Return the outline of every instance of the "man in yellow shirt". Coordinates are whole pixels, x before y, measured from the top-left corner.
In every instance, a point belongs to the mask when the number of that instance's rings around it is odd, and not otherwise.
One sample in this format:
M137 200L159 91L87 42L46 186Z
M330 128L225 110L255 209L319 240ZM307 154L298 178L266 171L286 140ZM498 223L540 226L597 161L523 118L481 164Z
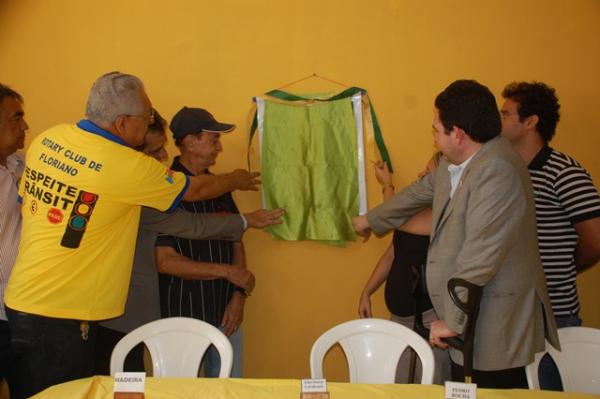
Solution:
M23 229L18 257L4 297L15 351L18 357L17 368L24 395L28 397L54 384L91 375L93 368L96 321L116 317L123 313L130 277L141 205L163 210L175 209L181 200L194 200L210 198L235 189L256 190L257 175L240 169L226 175L190 177L170 170L157 161L133 149L143 143L148 126L153 120L152 106L141 81L136 76L116 72L101 76L92 86L86 108L86 118L75 125L58 125L42 133L34 139L28 151L25 170L19 191L22 198Z

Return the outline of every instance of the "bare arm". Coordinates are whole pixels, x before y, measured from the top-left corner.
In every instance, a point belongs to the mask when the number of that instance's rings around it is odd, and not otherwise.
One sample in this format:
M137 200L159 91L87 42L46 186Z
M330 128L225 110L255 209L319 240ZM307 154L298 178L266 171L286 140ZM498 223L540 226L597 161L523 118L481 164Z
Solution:
M245 268L238 265L226 265L214 263L194 261L178 253L172 247L158 246L154 248L158 271L161 273L173 275L186 280L204 280L225 279L249 292L254 288L254 275Z
M578 235L578 241L576 249L575 260L578 273L596 264L600 259L600 217L599 217L576 223L574 226Z
M383 161L379 161L374 165L376 178L379 183L382 187L382 192L384 199L384 201L392 197L395 193L395 189L392 182L392 175L389 170L387 163Z
M247 268L246 264L245 249L245 248L242 242L238 242L233 243L233 264L245 268Z
M230 173L217 175L211 175L203 174L194 176L190 176L190 183L188 188L184 194L183 200L188 201L197 201L215 198L221 195L238 189L243 190L249 190L256 191L260 181L257 177L261 174L257 172L249 172L245 170L238 169Z
M233 265L240 268L248 273L252 276L252 287L249 289L245 287L240 286L236 284L238 287L243 288L245 292L243 293L236 291L236 293L242 295L245 299L252 291L254 287L255 281L254 275L247 269L245 250L244 244L240 241L233 244Z
M222 325L224 334L228 336L232 334L239 326L242 323L244 315L244 309L246 298L245 293L235 290L225 310L221 324ZM242 242L236 242L233 247L234 255L233 253L234 265L247 269L246 265L245 250Z
M430 207L421 211L413 216L405 223L397 228L399 230L408 233L419 235L431 235L432 213Z
M382 284L387 279L394 259L394 251L393 244L391 243L376 265L361 294L359 302L359 316L362 318L372 317L370 297Z

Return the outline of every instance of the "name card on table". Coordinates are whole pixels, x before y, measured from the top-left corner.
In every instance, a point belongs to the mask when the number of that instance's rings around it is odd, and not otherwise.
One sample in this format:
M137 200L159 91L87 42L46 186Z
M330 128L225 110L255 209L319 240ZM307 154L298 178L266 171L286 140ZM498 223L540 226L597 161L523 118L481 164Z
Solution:
M329 392L327 392L327 385L325 379L302 379L301 382L301 399L329 399Z
M144 397L146 372L118 372L115 374L114 387L113 391L114 393L114 399L143 399Z
M476 399L476 391L477 385L470 383L462 383L458 382L446 381L445 384L445 399Z

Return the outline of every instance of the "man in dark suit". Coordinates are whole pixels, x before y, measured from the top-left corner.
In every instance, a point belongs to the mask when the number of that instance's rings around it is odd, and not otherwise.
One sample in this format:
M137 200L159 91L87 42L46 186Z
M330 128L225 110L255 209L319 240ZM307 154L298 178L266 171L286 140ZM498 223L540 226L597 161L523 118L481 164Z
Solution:
M475 336L473 381L481 387L506 388L527 388L524 366L533 360L535 353L543 350L545 333L551 343L558 348L558 340L537 247L535 212L531 185L526 167L507 141L500 137L501 122L494 96L486 87L474 81L460 80L452 84L436 97L433 124L435 143L445 157L436 170L417 181L389 200L353 221L357 233L367 238L372 230L379 236L403 224L410 216L427 207L432 207L432 232L427 263L427 283L430 296L439 319L432 324L430 339L432 345L448 348L441 338L456 336L464 332L466 316L452 301L447 290L447 281L452 278L461 278L484 288ZM461 351L450 349L453 366L453 379L460 380L463 375ZM465 300L466 292L458 292Z

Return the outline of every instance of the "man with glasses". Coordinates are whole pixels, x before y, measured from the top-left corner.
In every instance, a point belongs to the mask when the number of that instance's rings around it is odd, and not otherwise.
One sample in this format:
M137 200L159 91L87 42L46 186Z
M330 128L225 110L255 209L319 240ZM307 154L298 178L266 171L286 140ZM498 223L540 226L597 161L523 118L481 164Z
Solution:
M86 118L75 125L62 124L47 130L34 139L28 151L27 162L19 192L22 198L23 228L19 253L5 295L5 300L14 349L17 355L16 369L24 396L28 397L52 385L91 375L93 370L96 321L116 317L123 313L130 277L141 207L146 206L162 210L175 209L182 199L195 200L213 197L237 189L256 190L257 176L241 169L225 175L189 177L169 169L157 161L133 149L143 144L148 125L153 119L151 103L140 79L131 75L115 72L101 76L92 86L86 108Z

